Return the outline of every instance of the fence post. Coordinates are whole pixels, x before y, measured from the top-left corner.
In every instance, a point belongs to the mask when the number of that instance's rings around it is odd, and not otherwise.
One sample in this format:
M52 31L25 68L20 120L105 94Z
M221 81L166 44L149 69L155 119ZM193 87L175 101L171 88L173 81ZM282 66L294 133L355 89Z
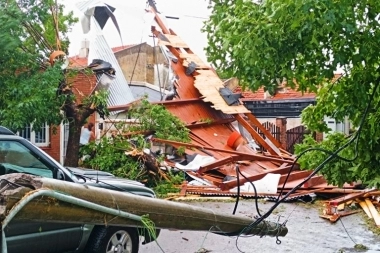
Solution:
M287 128L287 118L285 117L277 117L276 120L276 125L279 129L279 140L283 149L286 150L287 148L287 132L286 134Z

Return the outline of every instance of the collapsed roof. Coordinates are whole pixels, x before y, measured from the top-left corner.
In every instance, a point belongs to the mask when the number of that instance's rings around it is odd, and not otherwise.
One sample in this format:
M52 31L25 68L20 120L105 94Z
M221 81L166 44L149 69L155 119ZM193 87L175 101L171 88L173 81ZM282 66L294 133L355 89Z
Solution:
M295 161L295 156L283 149L281 143L275 139L272 135L239 100L228 92L223 92L226 88L221 80L212 68L203 62L189 47L174 31L166 27L157 13L152 7L156 22L160 28L152 27L152 32L158 40L160 46L165 47L174 57L170 64L177 77L174 82L175 94L170 100L160 102L174 115L183 121L190 130L191 143L189 144L154 138L154 141L176 147L186 146L186 154L193 157L199 155L214 158L206 163L198 165L196 170L187 171L190 177L204 184L200 186L184 184L182 192L210 195L236 195L236 188L253 181L260 181L265 186L257 194L261 197L269 197L278 196L278 189L284 188L285 194L298 185L299 189L291 195L290 199L308 195L313 192L340 192L339 188L327 184L325 179L318 175L313 176L311 171L301 171ZM248 144L250 139L264 148L264 152L258 152ZM253 190L239 193L244 196L255 196ZM110 110L122 110L129 106L111 107ZM182 166L176 164L169 161L170 165L177 168ZM274 189L267 190L268 185L274 185ZM354 186L348 184L343 187L353 188ZM241 131L237 131L236 124ZM245 137L243 132L249 133ZM265 135L260 135L259 131Z

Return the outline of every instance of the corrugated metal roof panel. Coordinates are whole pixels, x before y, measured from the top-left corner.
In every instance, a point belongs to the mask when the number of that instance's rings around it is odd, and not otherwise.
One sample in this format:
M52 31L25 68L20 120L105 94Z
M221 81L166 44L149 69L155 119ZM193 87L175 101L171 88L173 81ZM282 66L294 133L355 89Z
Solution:
M205 196L218 196L233 197L237 197L237 193L236 192L232 192L216 191L210 192L200 189L198 190L190 190L186 191L187 194L191 194ZM264 199L262 198L268 199L272 201L276 201L278 197L278 194L270 195L272 194L260 194L262 193L257 194L245 192L240 192L239 197L249 198L253 198ZM294 201L302 198L309 195L311 193L306 193L302 194L303 193L300 194L290 195L286 200L285 202Z
M88 62L89 63L94 59L100 59L109 62L116 71L115 76L115 80L111 84L109 88L109 92L108 105L113 106L127 104L135 100L132 93L127 81L124 76L112 49L111 49L106 40L99 25L96 21L94 17L91 17L91 28L96 35L94 39L90 43ZM88 8L100 3L95 0L89 0L91 1L81 2L77 3L77 7L84 13Z

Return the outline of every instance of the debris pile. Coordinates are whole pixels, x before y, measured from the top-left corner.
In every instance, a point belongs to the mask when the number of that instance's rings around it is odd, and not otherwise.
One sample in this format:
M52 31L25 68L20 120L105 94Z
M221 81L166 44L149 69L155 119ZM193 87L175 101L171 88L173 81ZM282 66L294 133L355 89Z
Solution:
M190 131L191 143L183 143L157 138L152 138L153 148L165 151L185 147L184 156L179 158L167 153L165 168L181 170L185 172L188 180L181 185L181 195L192 194L214 196L234 196L272 198L276 199L282 197L296 186L301 185L298 189L288 196L286 200L292 200L308 197L314 194L341 195L346 195L351 192L363 193L365 190L357 190L357 184L347 183L341 188L328 184L321 175L312 175L312 171L302 171L295 162L295 157L284 149L283 145L272 135L244 105L239 102L239 98L226 91L225 85L212 68L200 60L173 30L167 28L157 14L152 10L155 14L155 20L161 30L152 27L152 32L159 41L159 45L174 56L170 64L176 78L173 82L175 95L168 100L158 102L183 122ZM111 110L117 111L129 109L128 105L109 108Z
M369 218L373 220L377 227L380 227L380 215L377 209L380 207L380 191L373 189L369 190L353 190L348 194L342 197L331 199L325 202L324 207L325 207L323 213L320 217L330 220L331 222L335 222L341 217L349 215L355 213L359 212L358 206L360 206Z

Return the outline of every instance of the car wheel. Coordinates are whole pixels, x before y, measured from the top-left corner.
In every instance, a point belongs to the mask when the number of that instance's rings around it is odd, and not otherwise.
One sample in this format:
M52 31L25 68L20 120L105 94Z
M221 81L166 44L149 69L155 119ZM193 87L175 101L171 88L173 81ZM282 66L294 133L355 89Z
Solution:
M139 237L136 229L132 228L116 227L99 227L95 227L87 244L85 252L92 253L138 253L139 245Z

